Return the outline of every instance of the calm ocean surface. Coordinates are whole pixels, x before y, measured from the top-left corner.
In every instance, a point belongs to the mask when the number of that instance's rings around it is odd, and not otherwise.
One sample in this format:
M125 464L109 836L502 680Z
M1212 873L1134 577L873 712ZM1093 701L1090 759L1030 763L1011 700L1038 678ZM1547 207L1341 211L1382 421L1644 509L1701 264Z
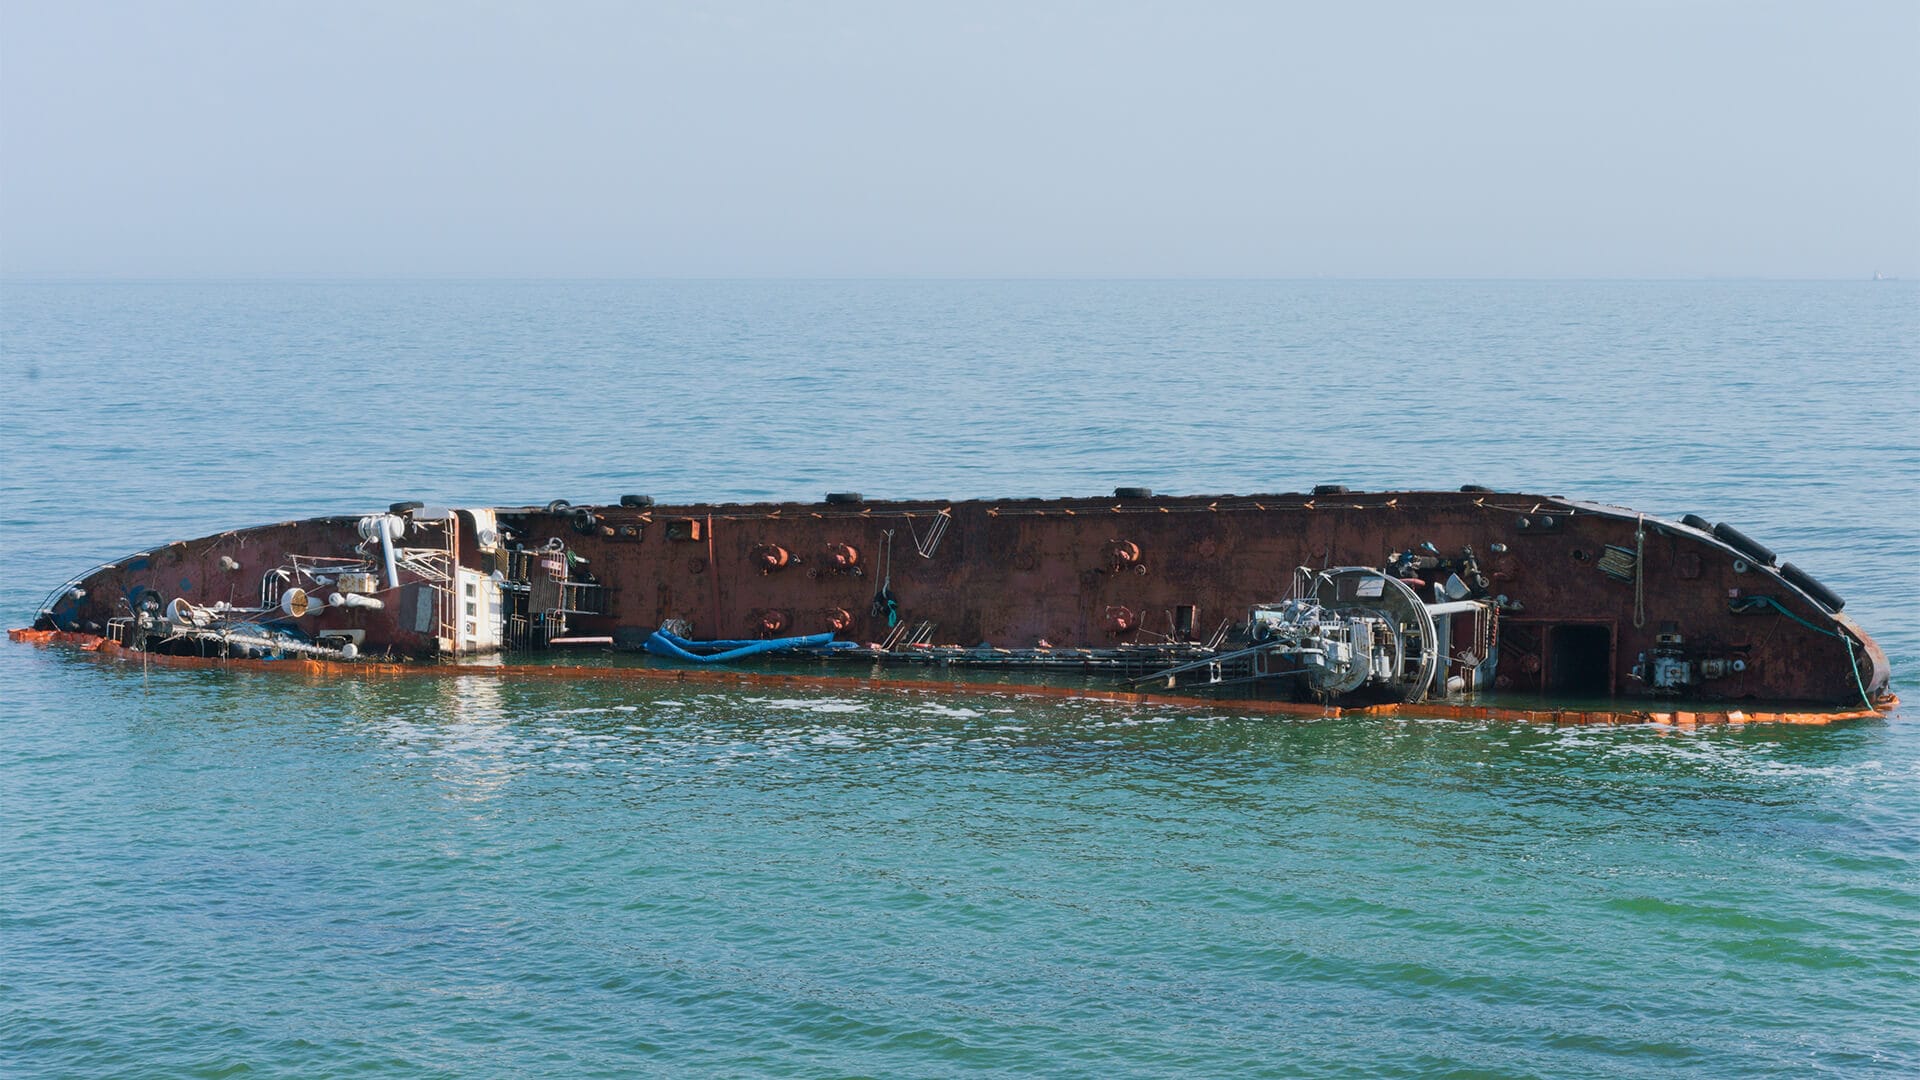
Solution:
M1920 712L1825 730L1554 730L1421 720L1313 722L989 697L799 696L452 680L361 684L109 666L61 652L0 643L0 1076L946 1076L1913 1076L1920 1054ZM1494 484L1732 521L1834 587L1893 659L1898 693L1920 702L1920 296L1912 283L666 282L586 284L5 284L0 293L0 618L16 626L67 576L153 543L315 513L362 513L401 498L481 503L659 497L996 496L1103 492L1124 483L1183 493Z

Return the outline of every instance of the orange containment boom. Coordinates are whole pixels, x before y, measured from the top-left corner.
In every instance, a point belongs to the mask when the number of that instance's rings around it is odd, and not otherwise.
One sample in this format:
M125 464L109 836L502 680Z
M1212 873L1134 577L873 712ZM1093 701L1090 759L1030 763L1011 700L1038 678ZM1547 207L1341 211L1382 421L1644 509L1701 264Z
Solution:
M1819 725L1884 717L1900 704L1890 693L1875 701L1876 708L1771 712L1719 709L1539 710L1431 703L1337 707L1269 700L1203 698L1048 685L1015 685L931 679L888 679L700 669L491 664L343 662L305 658L274 660L213 658L144 653L97 635L77 632L19 629L8 632L12 642L66 646L121 662L135 659L168 668L265 672L333 679L345 677L372 679L417 676L465 676L514 680L625 682L837 692L907 692L1084 700L1125 705L1191 708L1214 712L1322 718L1381 717L1519 722L1555 726L1657 724L1685 727L1760 724Z

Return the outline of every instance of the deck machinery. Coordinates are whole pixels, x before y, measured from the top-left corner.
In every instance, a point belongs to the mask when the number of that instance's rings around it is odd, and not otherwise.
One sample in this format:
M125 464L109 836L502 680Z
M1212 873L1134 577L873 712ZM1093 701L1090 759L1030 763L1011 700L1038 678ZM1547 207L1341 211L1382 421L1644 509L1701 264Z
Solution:
M667 649L677 665L777 654L825 663L941 665L1067 671L1113 685L1336 703L1436 701L1497 691L1542 699L1764 702L1876 708L1890 699L1887 659L1829 589L1733 527L1548 496L1485 491L1360 493L1329 485L1304 494L1164 496L1127 488L1105 498L877 501L839 493L817 503L659 504L643 495L608 504L436 508L402 501L379 513L289 521L163 545L113 561L54 589L35 620L39 632L93 635L128 650L207 657L305 656L344 662L443 662L496 651Z
M1372 567L1342 567L1318 572L1302 567L1298 577L1307 583L1304 594L1275 605L1258 605L1251 610L1244 633L1251 643L1201 659L1179 664L1136 681L1142 683L1163 681L1168 688L1207 690L1292 679L1318 700L1337 701L1365 698L1409 703L1492 687L1498 661L1496 600L1465 598L1470 588L1456 576L1437 588L1441 598L1424 601L1409 582ZM1465 624L1456 639L1456 623Z

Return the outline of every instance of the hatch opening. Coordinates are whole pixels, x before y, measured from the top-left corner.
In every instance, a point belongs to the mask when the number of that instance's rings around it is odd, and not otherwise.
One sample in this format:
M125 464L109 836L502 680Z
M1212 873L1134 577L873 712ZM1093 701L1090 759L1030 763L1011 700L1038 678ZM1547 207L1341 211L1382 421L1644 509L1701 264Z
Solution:
M1606 624L1555 624L1550 629L1550 650L1546 687L1549 693L1572 696L1609 696L1613 693L1612 628Z

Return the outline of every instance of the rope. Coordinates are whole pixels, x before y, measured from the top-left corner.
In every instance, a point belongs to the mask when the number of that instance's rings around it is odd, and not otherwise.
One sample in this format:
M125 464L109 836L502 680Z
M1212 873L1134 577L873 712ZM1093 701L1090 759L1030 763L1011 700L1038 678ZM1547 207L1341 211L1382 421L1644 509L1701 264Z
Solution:
M1643 628L1646 622L1644 600L1644 568L1645 514L1638 514L1636 533L1636 548L1634 578L1635 596L1633 624L1636 629Z
M713 605L713 629L710 633L717 632L723 621L723 609L718 567L715 555L715 542L713 532L713 514L707 514L705 531L707 554L707 572L712 587Z

